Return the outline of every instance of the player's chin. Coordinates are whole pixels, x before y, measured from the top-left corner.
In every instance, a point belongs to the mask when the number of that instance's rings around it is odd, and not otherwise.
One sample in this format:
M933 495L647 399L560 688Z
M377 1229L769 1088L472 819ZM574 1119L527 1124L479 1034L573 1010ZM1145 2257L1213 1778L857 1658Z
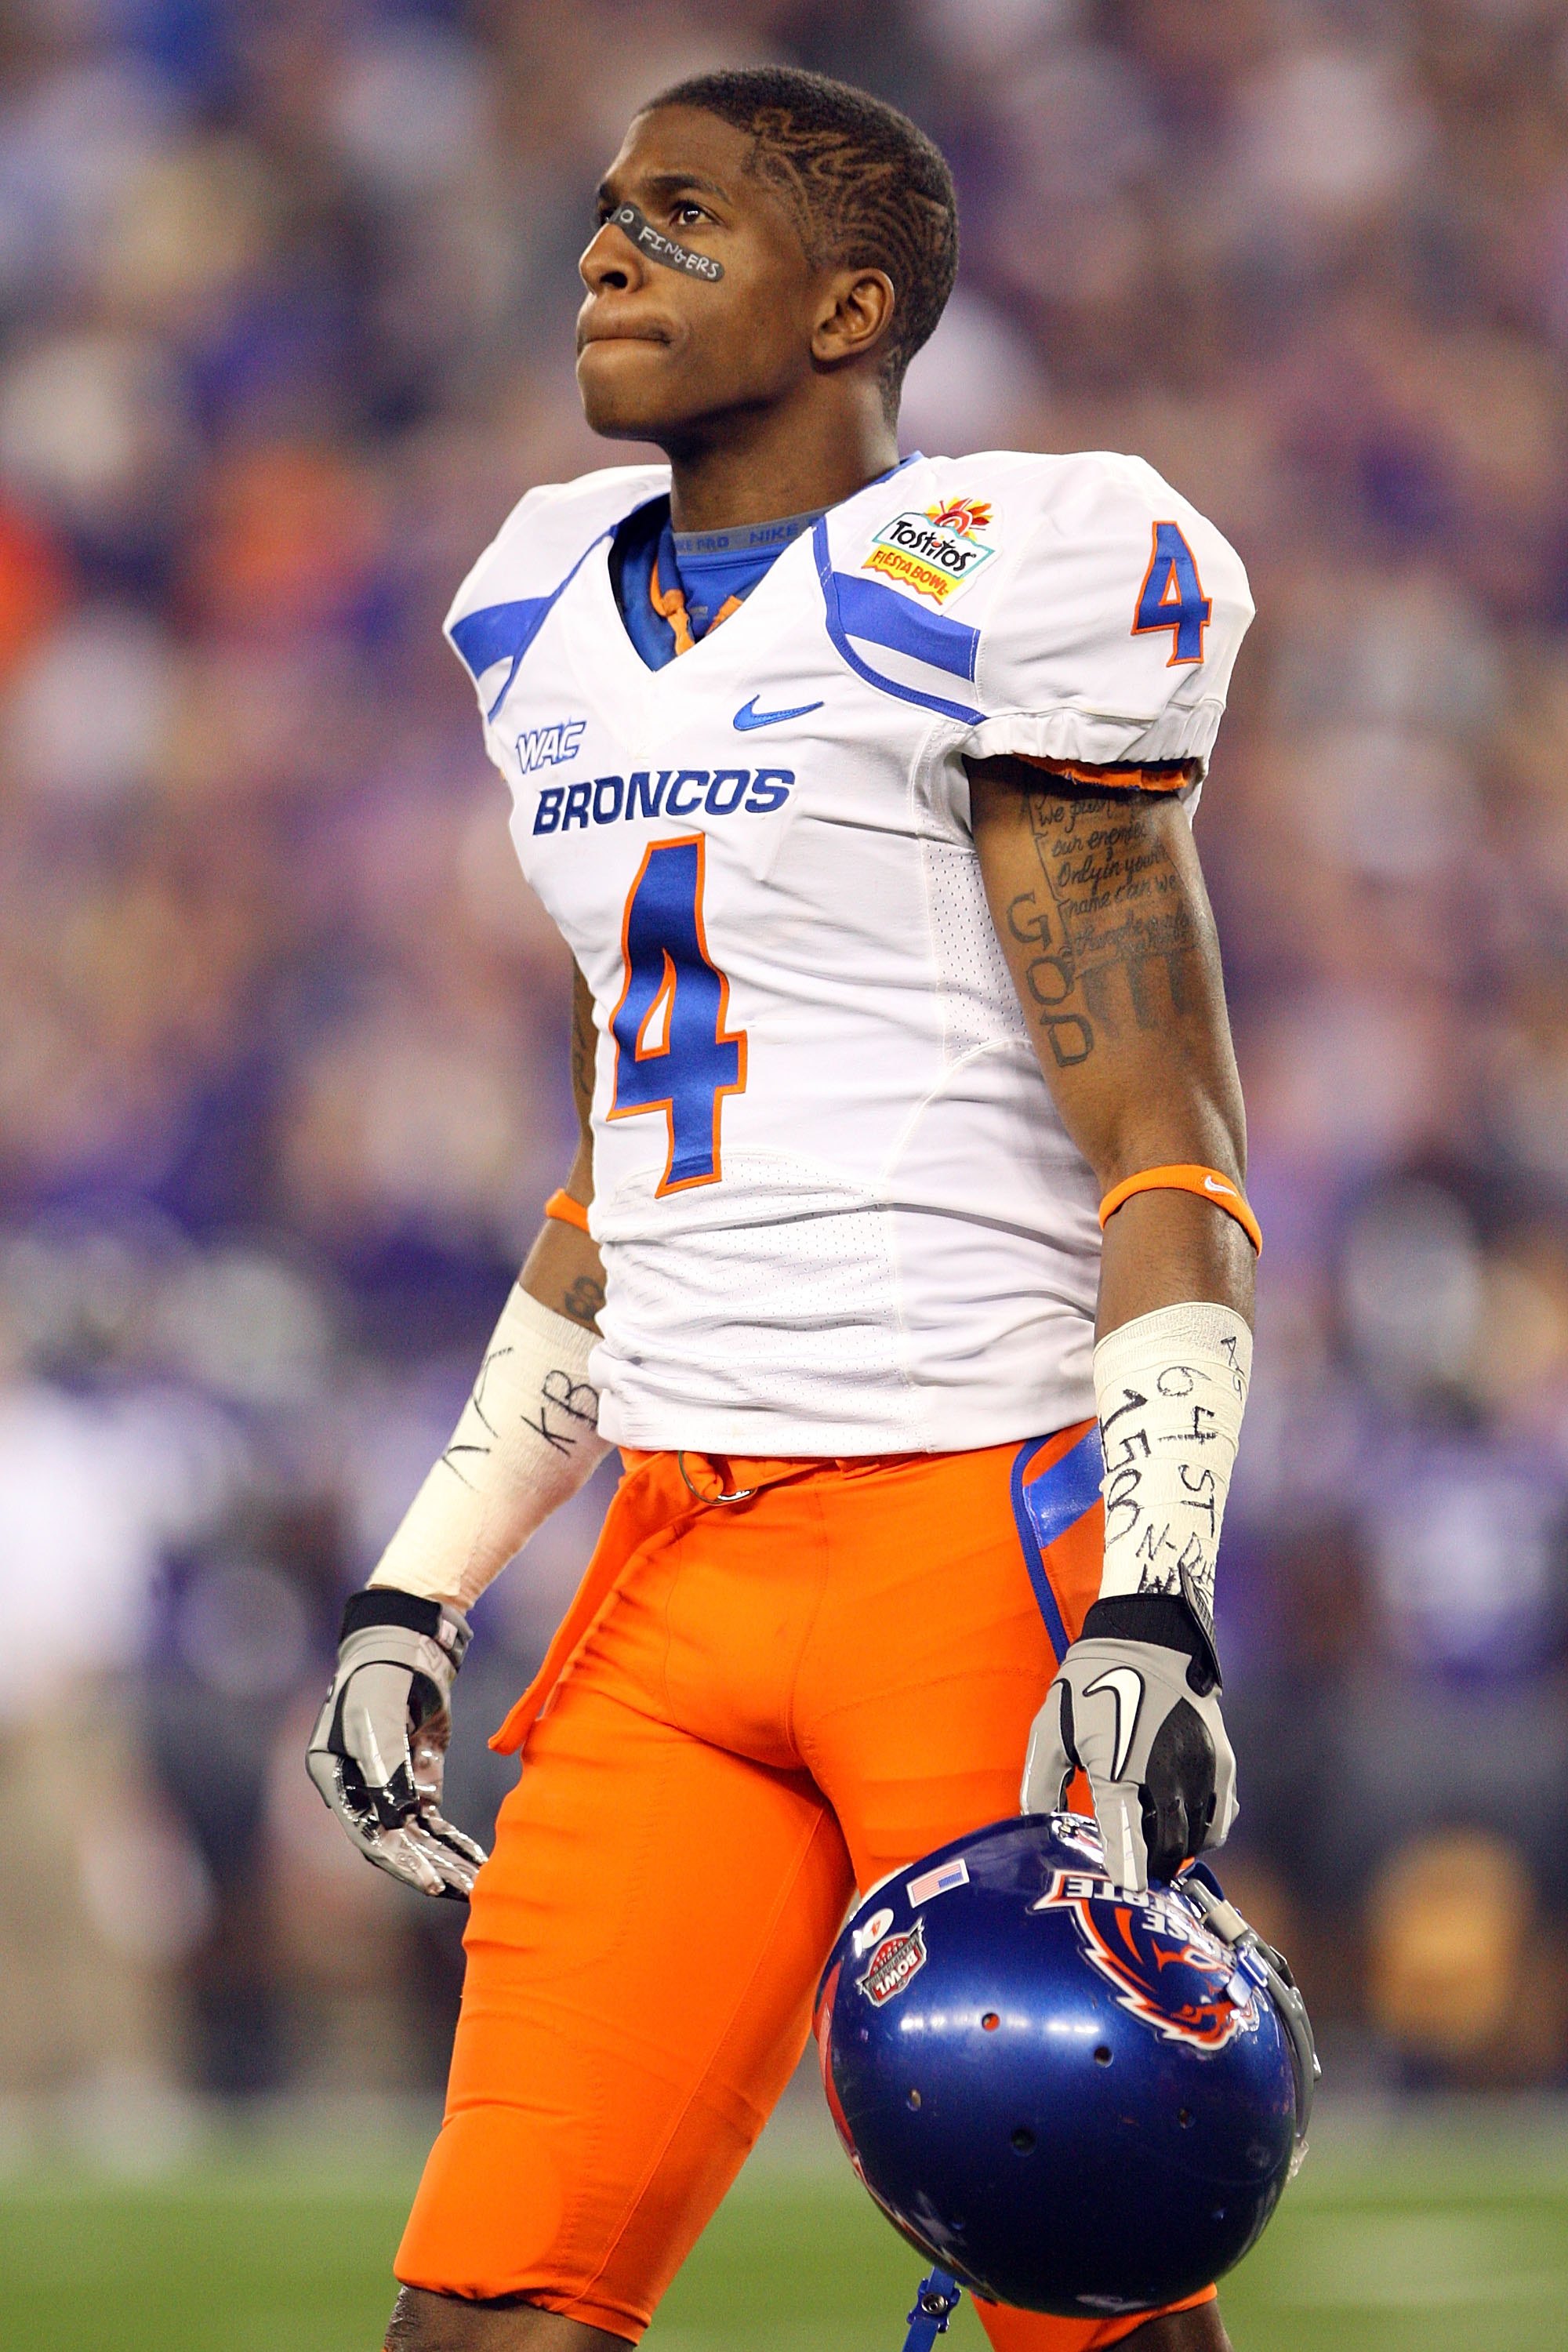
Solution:
M608 438L657 439L662 431L679 424L690 403L682 398L668 344L620 338L585 344L577 359L577 378L585 420L593 432Z

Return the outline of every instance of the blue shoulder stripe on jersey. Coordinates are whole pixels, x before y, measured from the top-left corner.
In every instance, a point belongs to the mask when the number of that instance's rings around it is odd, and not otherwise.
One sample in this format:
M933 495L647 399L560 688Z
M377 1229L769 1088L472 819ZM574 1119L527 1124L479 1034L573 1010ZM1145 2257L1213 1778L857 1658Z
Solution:
M472 612L453 624L447 634L476 682L497 661L514 656L531 642L551 602L547 596L500 604Z
M983 724L984 713L897 682L871 668L850 646L840 605L840 588L861 585L834 572L825 520L819 520L813 529L813 548L825 604L826 624L831 642L847 665L860 677L884 693L966 725ZM910 617L918 622L926 618L910 608Z
M834 575L841 619L847 635L899 650L962 678L973 681L980 638L979 631L933 613L929 614L895 591L872 581L837 572Z
M492 720L511 686L521 664L550 613L591 552L615 531L613 524L592 541L552 591L542 597L521 599L479 609L452 624L447 634L476 683L488 668L510 656L510 667L500 691L485 715Z
M1013 1509L1026 1568L1045 1626L1058 1662L1068 1645L1065 1624L1045 1566L1044 1554L1100 1499L1103 1459L1099 1425L1095 1423L1068 1452L1038 1477L1026 1483L1026 1469L1044 1441L1028 1439L1016 1454L1011 1479Z

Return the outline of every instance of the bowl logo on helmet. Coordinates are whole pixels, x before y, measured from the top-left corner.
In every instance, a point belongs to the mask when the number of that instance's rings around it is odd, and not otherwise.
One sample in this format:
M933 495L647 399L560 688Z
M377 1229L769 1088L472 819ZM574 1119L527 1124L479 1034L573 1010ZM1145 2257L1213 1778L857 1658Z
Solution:
M1260 2014L1257 1986L1235 1954L1204 1926L1181 1895L1154 1889L1135 1895L1094 1873L1057 1868L1044 1894L1030 1907L1035 1911L1069 1910L1086 1957L1112 1987L1119 2005L1154 2030L1159 2036L1213 2053L1241 2034L1258 2031Z
M873 1951L866 1972L857 1979L858 1989L877 2009L903 1993L928 1959L921 1917L906 1932L886 1936Z

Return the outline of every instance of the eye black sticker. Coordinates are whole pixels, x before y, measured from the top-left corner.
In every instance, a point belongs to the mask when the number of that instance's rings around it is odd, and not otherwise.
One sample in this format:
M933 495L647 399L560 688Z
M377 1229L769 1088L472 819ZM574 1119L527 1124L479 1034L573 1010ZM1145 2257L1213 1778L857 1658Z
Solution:
M717 260L685 247L660 233L633 204L626 203L616 207L608 217L653 261L689 276L717 283L724 275L723 266Z

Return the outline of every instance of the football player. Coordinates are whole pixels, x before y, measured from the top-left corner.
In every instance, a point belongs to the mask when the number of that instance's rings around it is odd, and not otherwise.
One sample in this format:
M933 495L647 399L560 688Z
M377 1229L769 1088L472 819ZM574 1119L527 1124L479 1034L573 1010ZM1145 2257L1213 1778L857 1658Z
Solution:
M573 1061L582 1145L504 1311L458 1428L346 1621L310 1769L372 1861L432 1895L471 1895L467 1978L446 2114L399 2254L394 2352L492 2352L635 2343L801 2056L816 1979L855 1890L1017 1804L1048 1810L1079 1772L1118 1882L1137 1887L1225 1837L1236 1804L1211 1617L1215 1550L1247 1390L1256 1225L1243 1192L1244 1128L1215 940L1190 824L1250 608L1243 566L1215 530L1135 457L898 456L900 381L941 314L957 266L953 185L942 156L903 116L845 85L773 68L706 75L650 102L606 173L582 269L578 376L590 425L668 455L528 493L458 592L447 634L476 683L489 751L510 786L521 861L576 960ZM625 1471L581 1591L495 1746L524 1759L489 1863L439 1811L447 1706L477 1594L614 1444ZM981 2306L992 2342L1017 2352L1214 2352L1226 2342L1210 2294L1174 2311L1085 2323Z

